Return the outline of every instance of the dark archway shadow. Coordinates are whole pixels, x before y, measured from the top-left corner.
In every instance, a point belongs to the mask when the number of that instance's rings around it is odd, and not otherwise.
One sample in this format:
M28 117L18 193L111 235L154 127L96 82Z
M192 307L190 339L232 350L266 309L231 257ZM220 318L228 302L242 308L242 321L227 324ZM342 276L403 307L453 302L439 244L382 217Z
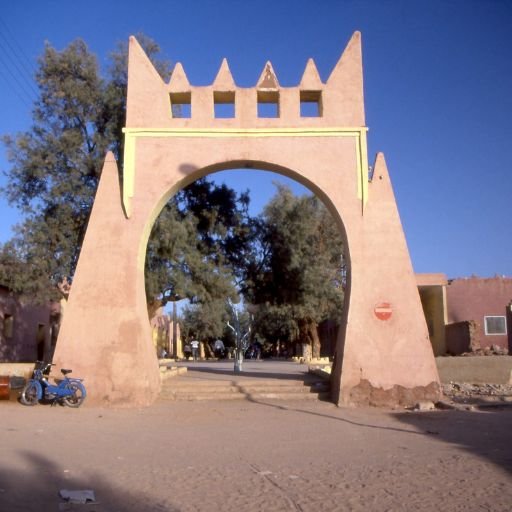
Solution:
M59 496L59 491L63 489L72 490L94 490L97 505L92 503L71 505L71 510L114 512L138 512L142 511L179 512L180 509L168 502L156 501L149 495L144 495L116 487L115 474L108 481L102 476L91 475L87 479L67 477L62 468L54 461L27 450L21 453L27 466L22 471L9 468L4 461L0 462L0 512L47 512L60 510L59 503L67 504ZM73 467L73 461L69 460L69 466ZM63 506L64 511L68 509Z

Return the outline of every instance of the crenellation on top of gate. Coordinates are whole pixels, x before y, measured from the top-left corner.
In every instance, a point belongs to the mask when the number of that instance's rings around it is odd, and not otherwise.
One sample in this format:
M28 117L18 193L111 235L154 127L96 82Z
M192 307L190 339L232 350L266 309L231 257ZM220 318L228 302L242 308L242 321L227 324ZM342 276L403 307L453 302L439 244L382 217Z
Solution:
M280 86L275 73L272 65L270 61L267 61L261 74L256 86L256 89L261 90L279 90Z
M191 86L181 63L177 62L174 67L169 83L168 90L174 92L185 92L190 90Z
M302 90L321 90L324 84L321 79L315 63L313 59L309 58L308 60L300 82L299 87Z
M361 41L360 32L355 32L326 82L322 81L313 59L308 60L300 82L296 87L282 87L270 61L266 63L254 87L238 87L233 78L227 60L223 59L218 72L210 86L195 86L191 84L181 63L176 63L170 81L166 84L158 74L135 38L130 37L126 128L162 128L177 129L182 128L205 129L225 128L254 129L260 128L365 127Z
M236 85L233 78L226 58L224 58L218 71L212 86L216 90L222 92L228 91L230 92L234 92L236 88Z

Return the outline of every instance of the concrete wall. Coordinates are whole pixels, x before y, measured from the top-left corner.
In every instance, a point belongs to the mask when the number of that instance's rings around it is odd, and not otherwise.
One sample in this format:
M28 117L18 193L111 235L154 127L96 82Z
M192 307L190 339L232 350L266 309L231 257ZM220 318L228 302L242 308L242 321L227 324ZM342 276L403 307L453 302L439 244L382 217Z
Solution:
M478 384L481 383L504 384L512 384L512 356L478 356L474 357L436 357L436 363L442 383L455 382L462 382Z
M512 329L510 311L510 305L512 301L512 278L501 277L485 278L472 277L450 280L446 289L447 303L448 323L452 323L464 321L476 321L476 339L482 348L490 347L495 345L512 350ZM490 335L485 333L485 316L505 316L507 323L507 334L501 335Z
M173 321L169 315L165 315L162 310L159 310L156 315L152 318L150 322L152 333L153 342L157 356L160 358L164 349L166 353L166 357L179 358L183 357L182 347L180 336L180 329L178 321L175 327ZM173 338L175 333L176 337L176 347L174 347ZM176 348L176 355L174 352L174 348Z

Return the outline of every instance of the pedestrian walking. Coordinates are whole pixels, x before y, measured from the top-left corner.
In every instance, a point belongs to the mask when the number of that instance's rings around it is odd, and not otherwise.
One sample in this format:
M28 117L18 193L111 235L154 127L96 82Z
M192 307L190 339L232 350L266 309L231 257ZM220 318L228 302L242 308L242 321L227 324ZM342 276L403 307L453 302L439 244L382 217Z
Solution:
M199 350L199 341L197 340L192 340L190 344L192 349L192 356L194 361L196 361L198 360Z

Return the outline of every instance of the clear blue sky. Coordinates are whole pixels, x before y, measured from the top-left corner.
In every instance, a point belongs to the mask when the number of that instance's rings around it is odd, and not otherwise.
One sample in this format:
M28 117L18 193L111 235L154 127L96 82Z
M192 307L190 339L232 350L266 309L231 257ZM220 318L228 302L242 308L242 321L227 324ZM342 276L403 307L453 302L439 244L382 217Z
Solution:
M126 40L131 33L143 32L156 40L169 60L182 62L191 84L200 85L212 83L223 57L227 57L236 82L242 86L254 86L267 60L271 60L282 86L297 85L309 56L314 58L323 80L327 78L354 30L363 32L363 57L370 163L378 150L385 153L415 270L419 272L445 272L450 278L471 275L490 276L496 274L512 275L512 174L508 150L512 142L512 0L347 1L336 0L216 0L175 1L147 0L72 2L68 0L19 0L2 2L0 13L0 133L13 133L30 128L30 106L35 96L28 72L33 72L46 40L60 50L77 37L84 38L103 66L117 41ZM250 179L244 177L242 185L251 187L257 207L266 201L273 187L255 175ZM18 214L8 208L4 197L0 197L0 243L10 237L10 229ZM2 147L0 151L0 171L9 170ZM240 175L232 174L227 183L240 187ZM17 67L12 63L13 47Z

